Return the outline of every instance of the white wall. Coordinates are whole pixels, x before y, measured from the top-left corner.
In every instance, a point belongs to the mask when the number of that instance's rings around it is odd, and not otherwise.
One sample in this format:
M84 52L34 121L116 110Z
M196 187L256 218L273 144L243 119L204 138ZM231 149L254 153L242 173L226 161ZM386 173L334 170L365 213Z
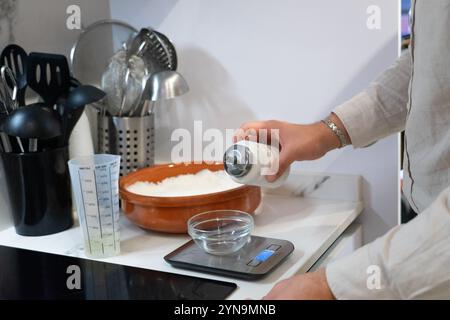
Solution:
M326 116L333 107L341 103L361 90L397 57L398 2L390 0L224 0L140 0L128 1L110 0L112 18L122 19L137 27L151 26L168 35L176 45L179 56L179 70L187 79L191 88L191 92L175 102L165 105L157 111L157 158L168 161L170 153L170 134L173 129L181 127L192 130L194 120L203 120L203 127L235 128L245 121L257 119L278 119L302 123L315 121ZM351 148L335 151L318 161L297 163L294 168L303 170L361 174L365 179L364 189L366 209L362 217L366 242L380 235L397 222L397 137L390 137L367 149L355 151ZM366 28L366 8L374 3L382 8L382 30L371 31Z
M0 50L5 46L12 41L24 47L27 52L35 51L65 54L68 57L70 49L82 30L70 30L66 28L66 18L67 20L66 8L70 5L79 5L81 10L81 21L82 25L86 26L97 20L109 18L110 13L108 0L98 0L94 1L84 0L1 0L0 7ZM0 162L0 230L11 223L9 211L9 202L6 189L3 168Z
M22 46L28 51L38 51L64 54L68 56L70 49L82 30L69 30L66 26L66 20L68 16L65 9L70 5L76 5L80 6L81 12L81 22L82 26L86 26L97 20L109 18L110 16L109 4L108 0L98 0L94 1L84 0L2 0L2 3L9 3L10 13L2 12L0 15L0 48L12 41ZM14 23L9 27L8 19Z

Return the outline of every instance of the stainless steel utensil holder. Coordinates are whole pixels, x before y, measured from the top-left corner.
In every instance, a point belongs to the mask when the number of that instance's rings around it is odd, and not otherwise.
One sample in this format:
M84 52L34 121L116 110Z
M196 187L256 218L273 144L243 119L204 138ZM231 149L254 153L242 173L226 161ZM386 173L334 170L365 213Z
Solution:
M98 146L99 152L120 155L122 158L120 168L120 175L122 176L138 169L150 166L154 164L154 115L150 114L143 117L124 117L98 116Z

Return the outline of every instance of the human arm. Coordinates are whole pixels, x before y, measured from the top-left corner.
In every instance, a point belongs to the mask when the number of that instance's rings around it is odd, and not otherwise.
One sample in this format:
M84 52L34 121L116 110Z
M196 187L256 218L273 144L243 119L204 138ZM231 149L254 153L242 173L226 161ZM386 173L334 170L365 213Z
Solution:
M279 131L278 138L280 146L279 169L277 174L265 177L269 181L274 181L283 173L292 162L306 160L314 160L320 158L328 152L332 150L340 147L340 140L324 123L318 122L306 125L296 124L274 120L267 121L249 122L241 126L240 130L238 130L235 137L235 141L241 140L256 133L261 129L267 130L271 130L275 129ZM342 124L335 114L331 114L330 118L342 131L346 137L347 141L351 142Z
M410 55L407 50L394 64L377 78L366 90L334 109L330 116L331 120L336 124L345 135L348 141L356 148L366 146L375 141L403 129L405 124L407 111L408 92L411 70L411 62ZM248 122L242 125L240 133L236 136L236 140L243 139L247 132L262 129L278 129L281 148L279 170L277 175L266 177L270 181L274 181L278 176L282 175L284 171L293 161L312 160L317 159L332 150L340 147L339 139L326 125L320 122L305 125L272 120L266 121Z
M348 256L330 263L325 270L295 276L280 282L263 298L268 299L420 299L450 299L450 186L440 194L433 204L417 217L406 224L395 227L383 236L359 249Z
M350 255L328 265L326 270L327 282L334 295L339 299L450 299L450 273L448 272L450 263L450 188L446 188L431 205L419 215L408 223L391 229L388 233ZM380 289L375 288L369 284L374 270L380 270Z
M386 70L370 84L368 88L351 99L336 107L333 111L341 121L352 141L352 144L355 148L364 147L391 134L402 131L405 125L407 113L407 108L409 97L409 85L412 71L410 51L406 49L391 67Z

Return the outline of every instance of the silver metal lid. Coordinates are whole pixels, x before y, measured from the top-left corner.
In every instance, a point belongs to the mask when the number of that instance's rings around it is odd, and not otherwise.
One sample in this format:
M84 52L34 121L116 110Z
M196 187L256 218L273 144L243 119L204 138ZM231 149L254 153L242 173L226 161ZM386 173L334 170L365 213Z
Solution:
M252 165L250 162L250 151L248 147L243 145L235 144L226 150L223 160L225 171L230 175L237 177L242 177L246 175L251 169Z

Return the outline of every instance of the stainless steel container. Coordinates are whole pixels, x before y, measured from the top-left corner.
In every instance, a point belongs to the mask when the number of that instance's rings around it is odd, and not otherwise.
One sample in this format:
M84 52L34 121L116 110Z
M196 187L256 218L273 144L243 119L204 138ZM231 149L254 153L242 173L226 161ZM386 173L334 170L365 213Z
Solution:
M154 164L154 115L150 114L142 117L124 117L98 116L98 146L99 152L120 155L121 157L120 172L121 176L129 173L138 169L150 166Z

